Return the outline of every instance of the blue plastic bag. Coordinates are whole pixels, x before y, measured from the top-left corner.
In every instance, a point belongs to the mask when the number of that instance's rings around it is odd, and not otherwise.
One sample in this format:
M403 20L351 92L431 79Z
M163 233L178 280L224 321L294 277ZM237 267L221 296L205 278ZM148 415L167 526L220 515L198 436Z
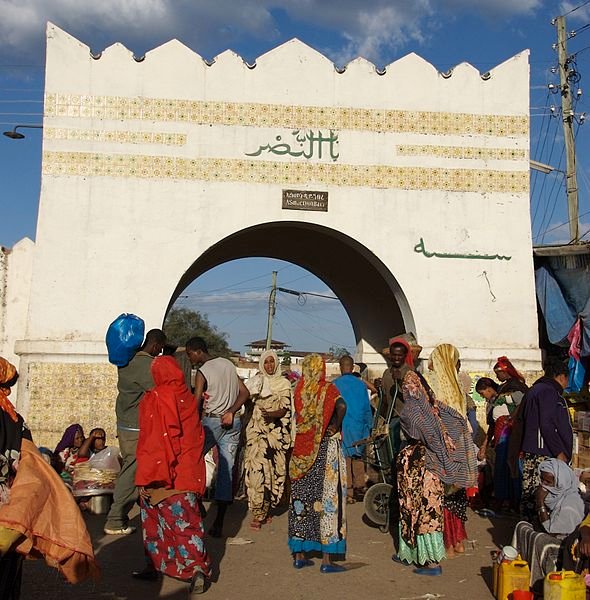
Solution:
M106 334L106 343L108 351L109 362L119 367L123 367L127 365L141 346L143 342L145 329L145 324L143 320L134 314L123 313L112 322L109 327Z

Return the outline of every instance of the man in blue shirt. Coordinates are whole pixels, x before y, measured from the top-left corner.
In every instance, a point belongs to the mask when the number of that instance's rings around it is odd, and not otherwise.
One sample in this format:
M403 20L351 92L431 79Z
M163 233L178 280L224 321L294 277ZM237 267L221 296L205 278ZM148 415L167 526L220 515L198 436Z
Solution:
M332 382L337 387L346 403L347 409L342 425L343 450L346 461L347 475L347 503L354 503L356 498L362 498L365 490L366 481L365 472L365 464L363 460L364 446L354 447L353 443L368 437L371 431L373 417L366 384L353 374L354 361L351 356L343 356L340 360L340 366L341 376Z

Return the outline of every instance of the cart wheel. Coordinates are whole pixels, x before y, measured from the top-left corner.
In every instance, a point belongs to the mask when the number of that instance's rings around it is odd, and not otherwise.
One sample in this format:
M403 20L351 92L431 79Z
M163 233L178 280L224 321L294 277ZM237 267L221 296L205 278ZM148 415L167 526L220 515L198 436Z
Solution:
M383 526L387 524L389 519L389 499L392 489L392 485L385 483L377 483L370 487L366 492L364 498L364 507L366 516L374 523L378 525Z

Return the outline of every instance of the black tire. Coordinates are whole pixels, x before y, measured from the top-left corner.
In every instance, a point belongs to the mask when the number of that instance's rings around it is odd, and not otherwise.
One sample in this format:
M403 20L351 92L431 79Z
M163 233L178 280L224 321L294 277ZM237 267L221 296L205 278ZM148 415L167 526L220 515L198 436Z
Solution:
M366 516L376 525L383 526L388 523L389 504L389 500L392 490L392 485L385 483L377 483L370 487L365 494L364 499L364 507Z

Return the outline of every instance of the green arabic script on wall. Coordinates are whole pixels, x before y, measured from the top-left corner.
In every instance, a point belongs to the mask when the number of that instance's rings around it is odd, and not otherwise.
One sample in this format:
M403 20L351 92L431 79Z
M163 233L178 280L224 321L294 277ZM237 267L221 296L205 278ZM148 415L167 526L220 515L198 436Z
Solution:
M442 258L465 259L496 260L502 260L509 261L513 257L496 254L491 255L475 253L471 254L446 253L438 252L431 252L427 251L423 238L420 238L419 242L414 247L414 252L422 254L427 258L433 258L431 257Z
M302 157L306 159L315 158L322 159L327 151L330 159L335 162L339 159L338 143L338 133L332 130L329 131L329 135L325 136L322 131L304 130L291 130L292 138L289 143L283 140L283 136L279 135L275 137L276 144L269 144L261 145L256 151L244 153L247 156L259 156L264 152L280 156L288 155L295 158Z

